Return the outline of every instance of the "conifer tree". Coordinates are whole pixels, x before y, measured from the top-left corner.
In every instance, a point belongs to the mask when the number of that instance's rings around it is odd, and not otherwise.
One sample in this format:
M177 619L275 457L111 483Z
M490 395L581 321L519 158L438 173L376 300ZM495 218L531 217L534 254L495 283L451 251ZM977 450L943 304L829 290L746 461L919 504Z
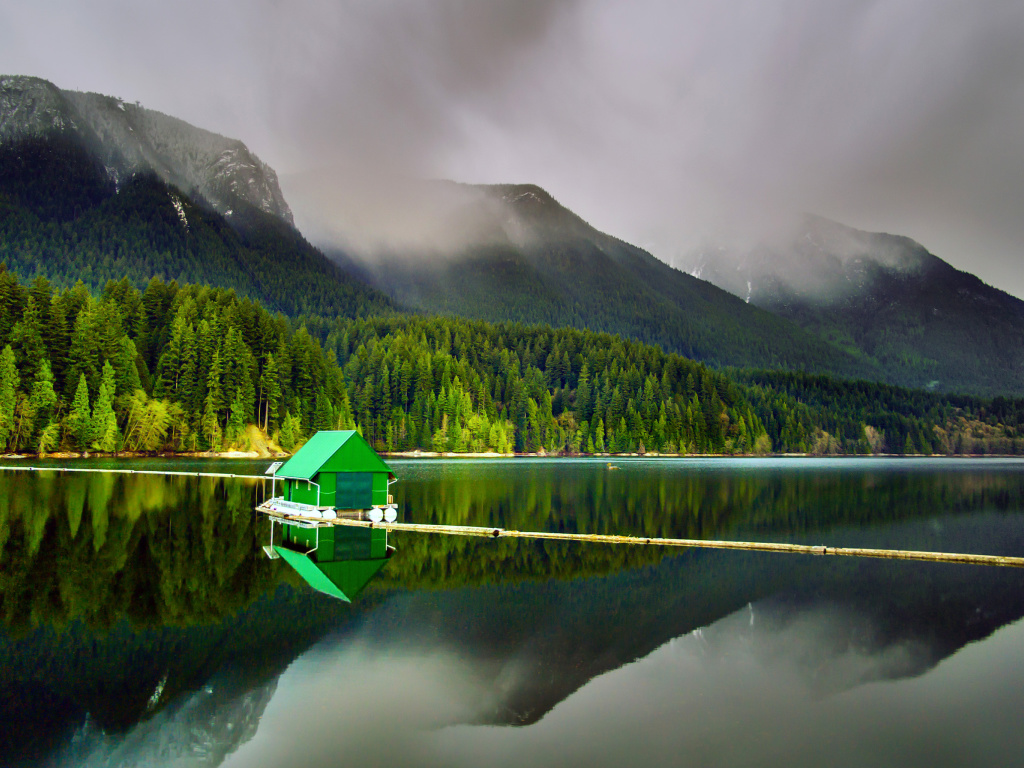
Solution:
M109 360L103 365L101 381L95 405L93 409L91 425L91 447L96 450L106 452L111 452L117 449L120 436L115 413L113 407L113 401L116 384L114 369Z
M33 384L29 400L34 414L36 432L41 433L52 426L51 421L58 398L54 389L54 380L48 360L44 357L39 364ZM55 434L52 429L49 438L51 442ZM47 450L53 450L51 445Z
M230 407L230 412L226 437L229 444L234 444L238 442L243 434L245 429L246 417L246 411L241 391L235 397Z
M201 421L203 435L210 450L219 450L223 441L223 430L220 423L222 404L221 375L221 369L219 352L214 350L207 378L207 389Z
M88 388L85 373L80 373L77 386L71 408L65 422L66 433L71 446L77 450L84 450L89 446L92 430L92 419L90 409Z
M30 294L21 320L14 325L11 335L17 363L19 370L28 375L34 375L36 367L41 359L45 356L46 350L42 334L42 325L35 297Z
M14 352L8 344L0 355L0 449L7 449L8 441L14 429L15 417L16 395L19 379Z
M273 354L268 354L260 382L262 417L262 426L264 431L268 433L277 425L277 411L281 396L281 389L277 364Z

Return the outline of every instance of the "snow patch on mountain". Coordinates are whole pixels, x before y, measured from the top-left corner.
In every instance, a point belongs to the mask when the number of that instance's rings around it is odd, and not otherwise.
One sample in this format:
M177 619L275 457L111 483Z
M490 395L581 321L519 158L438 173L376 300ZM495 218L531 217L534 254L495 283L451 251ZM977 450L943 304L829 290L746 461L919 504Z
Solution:
M186 231L189 231L189 226L182 202L177 196L171 194L171 201Z

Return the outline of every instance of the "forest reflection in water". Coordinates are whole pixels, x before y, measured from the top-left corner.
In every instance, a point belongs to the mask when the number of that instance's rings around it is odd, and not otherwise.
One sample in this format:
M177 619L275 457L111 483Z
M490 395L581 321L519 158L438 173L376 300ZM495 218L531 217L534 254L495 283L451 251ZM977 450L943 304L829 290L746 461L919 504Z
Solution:
M215 707L255 726L275 694L276 676L324 637L366 637L369 660L373 649L407 643L404 654L447 657L471 678L446 722L543 723L587 681L649 654L668 641L764 601L798 612L833 603L860 620L849 642L873 657L903 645L916 649L899 674L919 674L963 646L1024 615L1021 575L971 569L696 551L680 554L642 548L393 535L398 552L352 608L307 590L291 570L262 556L269 527L251 512L264 490L261 482L149 476L0 473L0 715L0 759L58 754L85 765L85 753L67 753L68 738L95 757L129 749L127 738L156 728L184 729L182 720ZM395 461L396 495L405 520L519 528L667 536L776 539L847 545L891 546L1014 554L1024 553L1024 464L1012 461L847 460L843 461L616 460L618 471L601 461ZM214 471L262 473L263 463L200 464ZM222 734L210 735L205 754L227 755ZM180 463L150 462L134 466L180 468Z
M603 461L393 462L401 479L395 495L405 521L508 528L695 538L759 537L784 541L839 528L861 529L937 515L1016 512L1024 508L1024 475L1018 462L841 460L832 462L617 460L623 469L611 472ZM46 473L0 473L0 618L10 630L65 624L75 619L107 627L124 616L138 624L175 625L214 621L249 604L282 580L299 583L264 559L259 546L270 535L251 511L265 490L261 481L106 474ZM482 541L448 537L394 534L401 555L387 566L376 586L404 588L451 587L509 579L579 578L657 562L665 551L552 542ZM260 472L264 465L235 463L228 470ZM828 540L838 547L851 540Z

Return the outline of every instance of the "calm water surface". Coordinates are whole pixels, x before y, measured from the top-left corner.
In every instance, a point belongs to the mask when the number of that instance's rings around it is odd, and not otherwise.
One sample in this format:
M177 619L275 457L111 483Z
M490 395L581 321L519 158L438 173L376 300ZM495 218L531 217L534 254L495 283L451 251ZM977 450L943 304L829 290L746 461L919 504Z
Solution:
M312 591L282 562L262 555L270 527L251 510L265 492L262 482L177 477L0 472L0 765L88 766L604 765L1014 765L1024 756L1024 572L1009 569L736 552L690 551L395 534L395 557L351 606ZM548 530L738 539L1024 555L1024 462L1013 460L874 459L670 460L564 460L390 461L401 481L394 487L404 520ZM96 461L80 465L261 473L268 462Z

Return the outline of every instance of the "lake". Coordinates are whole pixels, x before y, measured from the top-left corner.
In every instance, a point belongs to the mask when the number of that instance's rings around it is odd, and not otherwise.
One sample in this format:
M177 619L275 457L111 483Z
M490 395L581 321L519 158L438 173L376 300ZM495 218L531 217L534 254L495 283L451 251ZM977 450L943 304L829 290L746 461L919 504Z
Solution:
M629 765L953 766L1018 764L1024 751L1024 570L750 552L690 550L392 533L395 555L351 605L312 590L283 561L264 556L271 529L252 509L268 490L262 481L170 476L1 472L0 505L0 764L44 766ZM1007 459L613 459L595 459L393 460L401 521L511 528L1024 555L1024 461ZM72 465L261 474L269 462L96 459Z

